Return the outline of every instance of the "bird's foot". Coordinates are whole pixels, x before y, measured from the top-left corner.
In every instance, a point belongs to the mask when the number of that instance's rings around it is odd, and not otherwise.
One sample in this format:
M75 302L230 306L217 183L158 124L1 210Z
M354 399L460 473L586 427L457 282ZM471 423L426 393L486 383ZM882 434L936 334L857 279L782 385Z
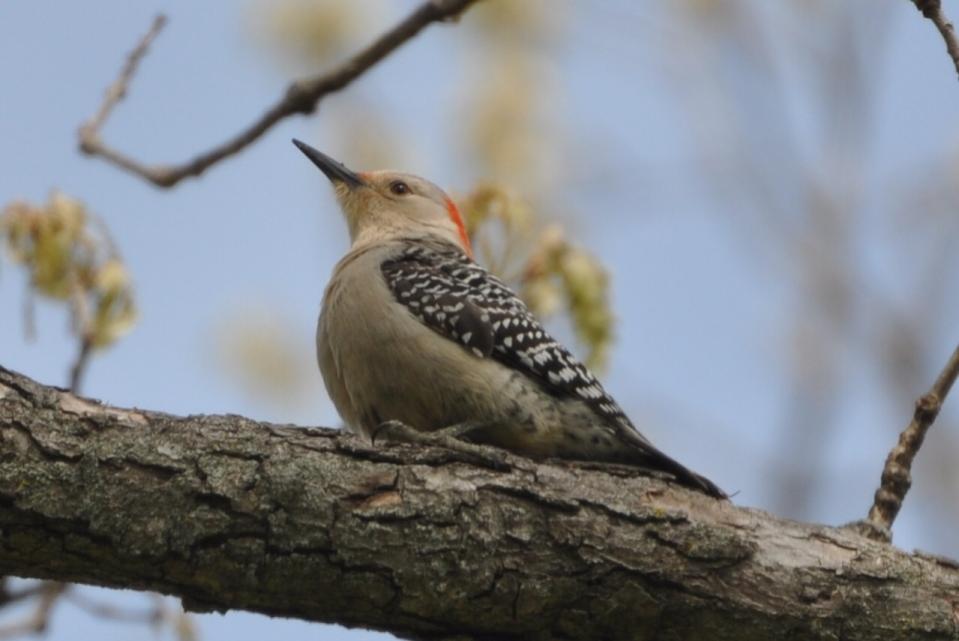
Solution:
M465 422L456 424L430 432L420 431L400 421L388 420L378 425L370 435L373 443L380 439L416 445L440 447L462 455L467 462L502 471L507 471L512 469L503 451L491 446L477 444L464 440L471 432L483 428L484 424L477 422Z

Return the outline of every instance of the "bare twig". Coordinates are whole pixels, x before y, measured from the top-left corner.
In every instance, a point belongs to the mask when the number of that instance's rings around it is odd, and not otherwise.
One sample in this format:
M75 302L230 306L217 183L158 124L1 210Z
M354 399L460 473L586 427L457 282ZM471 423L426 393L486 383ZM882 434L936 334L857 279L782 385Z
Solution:
M954 64L958 75L959 73L959 41L957 41L955 32L952 24L946 17L941 7L941 0L912 0L917 9L923 14L923 16L933 22L944 39L948 53Z
M902 505L903 500L911 485L910 469L914 458L922 444L926 433L940 412L944 400L959 375L959 347L957 347L950 359L929 391L917 400L912 421L901 434L897 443L887 457L881 477L881 484L875 493L874 502L869 512L868 522L876 528L877 535L873 538L887 538L890 529Z
M278 102L266 110L259 118L232 138L180 165L147 165L108 146L101 141L99 133L112 108L123 96L140 60L152 40L163 24L162 16L156 19L152 28L131 53L118 79L108 91L103 104L97 114L79 129L79 145L82 152L98 156L160 187L172 187L186 177L201 175L208 168L224 159L237 153L256 140L280 121L292 115L314 113L321 98L345 87L417 34L430 23L454 19L477 0L428 0L403 20L355 55L324 74L293 82Z
M144 610L124 609L92 599L80 591L71 591L65 594L67 600L88 613L96 617L123 623L135 623L148 624L156 628L160 626L168 626L175 636L182 641L191 641L196 639L196 632L189 614L181 609L170 609L160 594L151 594L152 607Z
M92 350L92 343L89 337L82 337L79 351L70 371L70 379L69 388L71 392L78 393L86 367L89 361Z
M67 595L67 600L81 609L94 616L120 622L143 623L155 625L164 619L164 607L161 596L154 595L154 607L144 610L124 609L111 604L98 601L90 598L83 593L75 591Z
M53 581L46 581L41 584L36 609L26 618L8 625L0 627L0 640L30 634L39 634L46 630L53 609L60 597L68 588L66 584Z
M75 394L79 394L82 380L92 352L92 338L89 334L90 316L90 311L85 295L78 286L74 277L73 282L73 294L70 299L75 330L79 339L79 348L69 373L69 390Z
M33 583L19 590L10 590L8 585L9 577L3 577L0 581L0 607L6 606L13 603L39 595L41 593L43 586L41 582Z
M149 47L166 24L167 19L162 13L155 17L149 30L142 38L135 48L129 53L126 61L117 79L106 91L103 102L95 115L80 128L81 149L87 144L95 145L99 144L98 137L99 131L108 118L115 106L125 97L130 83L135 75L140 62L147 52Z

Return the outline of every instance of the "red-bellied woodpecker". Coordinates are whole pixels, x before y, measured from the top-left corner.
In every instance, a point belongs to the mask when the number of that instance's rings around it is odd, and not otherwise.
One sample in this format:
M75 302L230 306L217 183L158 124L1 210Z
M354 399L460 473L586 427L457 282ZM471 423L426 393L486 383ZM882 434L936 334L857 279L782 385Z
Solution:
M330 179L347 222L352 246L335 268L324 297L317 330L317 356L326 388L339 413L352 430L370 437L385 423L398 422L423 432L456 430L472 441L501 447L536 458L551 457L632 464L670 473L680 483L716 497L726 496L715 484L668 457L640 434L594 376L546 332L518 297L504 283L473 261L464 225L453 201L433 183L412 175L388 171L357 173L300 141L292 141Z

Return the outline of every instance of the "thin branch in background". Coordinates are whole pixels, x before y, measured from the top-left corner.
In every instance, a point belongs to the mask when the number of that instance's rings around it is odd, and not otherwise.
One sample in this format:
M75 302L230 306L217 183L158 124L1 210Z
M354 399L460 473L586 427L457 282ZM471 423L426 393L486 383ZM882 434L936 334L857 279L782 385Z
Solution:
M959 41L957 41L955 31L952 24L946 17L941 6L941 0L912 0L917 9L923 14L923 16L933 22L941 34L946 45L947 51L955 66L958 75L959 73Z
M66 596L68 601L95 617L113 620L119 622L158 624L164 619L165 613L161 597L155 595L154 607L144 610L139 610L120 608L111 604L91 599L79 592L72 592Z
M944 400L959 375L959 347L957 347L931 389L916 402L913 419L900 436L898 442L887 457L881 477L881 483L875 494L874 502L868 514L868 522L877 529L873 538L888 538L891 527L902 505L903 500L911 485L910 469L915 456L922 444L929 427L933 424L940 411Z
M90 323L90 309L84 293L77 284L77 280L74 276L71 283L72 294L70 298L70 302L75 330L80 343L76 358L70 368L68 386L69 391L75 394L79 394L83 377L91 355L93 344L89 329Z
M2 577L0 580L0 608L13 603L39 595L44 587L41 582L34 583L18 590L10 590L9 585L9 577Z
M59 582L47 581L39 585L37 603L36 607L32 613L22 620L0 627L0 639L7 639L29 634L40 634L46 630L54 607L63 593L68 589L67 585Z
M123 97L141 59L150 43L163 25L165 19L159 15L151 29L130 54L117 80L107 92L103 105L92 119L80 127L78 134L80 150L87 154L97 156L160 187L170 188L186 177L199 176L208 168L224 159L237 153L256 140L280 121L292 115L313 113L324 96L344 88L417 34L430 23L455 19L477 0L428 0L407 17L355 55L324 74L293 82L278 102L269 108L250 125L232 138L180 165L147 165L104 144L100 137L100 131L115 104Z
M16 591L9 591L5 585L0 584L0 606L5 606L21 600L36 598L36 605L32 613L20 621L0 627L0 640L31 634L39 634L49 629L53 609L58 601L65 600L95 617L125 623L148 624L155 628L166 625L180 641L195 641L197 637L192 620L184 610L168 607L163 598L157 594L151 595L152 607L143 610L121 608L89 598L84 592L75 590L68 584L55 581L38 581Z
M95 617L125 623L149 624L156 629L166 625L179 641L193 641L197 640L197 634L191 617L184 610L169 607L162 596L155 594L150 595L153 606L144 610L140 610L119 608L110 604L97 601L88 597L81 591L72 591L65 594L68 601Z
M83 146L99 144L99 132L117 104L126 97L129 85L135 75L141 61L149 47L166 25L167 19L165 15L160 14L155 17L149 30L141 39L135 48L129 53L119 76L107 90L102 103L96 114L80 128L79 135L81 142L81 149L88 151Z
M69 390L74 393L79 393L81 383L92 352L92 342L89 337L82 337L80 347L77 356L70 370Z

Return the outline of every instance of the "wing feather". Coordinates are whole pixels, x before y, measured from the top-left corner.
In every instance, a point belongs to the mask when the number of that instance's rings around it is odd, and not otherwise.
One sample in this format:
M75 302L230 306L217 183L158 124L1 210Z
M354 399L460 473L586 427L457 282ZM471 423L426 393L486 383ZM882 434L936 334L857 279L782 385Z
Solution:
M457 342L478 357L491 357L537 381L553 395L578 397L604 420L629 428L644 442L649 442L637 432L616 402L609 396L592 373L546 331L520 298L500 280L455 248L437 249L416 245L406 249L398 256L383 263L380 268L395 298L423 323L446 338Z

